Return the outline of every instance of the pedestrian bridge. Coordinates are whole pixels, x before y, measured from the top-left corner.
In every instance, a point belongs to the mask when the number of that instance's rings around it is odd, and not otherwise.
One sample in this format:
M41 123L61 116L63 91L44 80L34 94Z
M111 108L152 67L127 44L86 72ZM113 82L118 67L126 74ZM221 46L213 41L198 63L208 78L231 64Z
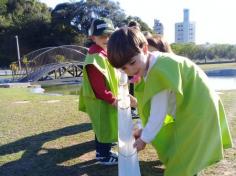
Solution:
M81 77L82 75L82 73L83 63L79 62L64 62L62 63L53 63L41 66L42 67L39 67L29 74L28 74L20 79L18 79L20 83L21 82L33 82L49 80L58 79L63 79L73 77Z
M13 77L14 81L21 82L33 82L49 80L57 79L61 79L77 77L82 77L82 72L84 60L86 56L88 49L84 47L73 45L62 45L64 46L51 47L43 48L29 53L21 58L20 62L21 66L21 70L19 64L15 65L15 70L12 70L14 74Z

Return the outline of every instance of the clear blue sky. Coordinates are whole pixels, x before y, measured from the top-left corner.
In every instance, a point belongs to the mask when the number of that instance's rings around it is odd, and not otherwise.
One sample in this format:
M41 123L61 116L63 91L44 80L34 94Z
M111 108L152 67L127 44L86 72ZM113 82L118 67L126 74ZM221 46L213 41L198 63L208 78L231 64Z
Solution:
M183 9L187 7L190 11L190 21L194 21L196 24L196 43L200 44L208 42L211 43L223 43L236 44L236 34L235 5L235 0L117 0L120 4L121 8L124 9L127 15L138 16L144 21L152 28L154 23L154 19L158 19L163 23L164 27L164 33L165 37L170 43L174 42L174 26L176 22L183 22ZM50 7L54 8L58 4L64 2L70 2L70 0L39 0L45 3ZM73 2L77 0L72 0Z

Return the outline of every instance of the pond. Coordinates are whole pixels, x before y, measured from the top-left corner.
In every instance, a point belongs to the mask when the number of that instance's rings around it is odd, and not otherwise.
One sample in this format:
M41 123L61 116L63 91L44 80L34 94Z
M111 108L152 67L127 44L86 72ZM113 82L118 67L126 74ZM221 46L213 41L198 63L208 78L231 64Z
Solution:
M236 91L236 69L223 69L221 70L215 70L207 71L206 74L207 74L209 78L210 84L216 91L225 90L231 90L235 89ZM45 93L53 93L66 94L68 95L73 94L71 95L79 94L80 86L80 84L75 84L77 85L70 85L58 86L42 87L45 88Z
M207 74L209 78L210 84L214 89L218 91L223 90L236 90L236 69L224 69L220 70L215 70L207 71L206 74ZM42 86L43 89L45 89L45 93L53 94L70 95L79 95L80 85L78 82L78 84L74 84L58 85L46 86ZM0 83L5 83L9 81L8 79L1 77L0 78Z
M13 80L10 78L8 78L0 76L0 84L7 83L9 83Z
M218 91L219 90L235 90L236 88L236 69L223 69L221 70L215 70L207 71L206 74L207 74L209 78L210 84L214 89Z

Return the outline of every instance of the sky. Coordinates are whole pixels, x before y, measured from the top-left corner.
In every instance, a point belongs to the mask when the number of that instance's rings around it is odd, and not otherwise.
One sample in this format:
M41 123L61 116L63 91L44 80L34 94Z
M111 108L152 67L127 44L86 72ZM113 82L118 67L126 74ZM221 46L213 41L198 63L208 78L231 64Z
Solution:
M195 22L196 26L196 43L199 44L209 43L228 44L236 44L236 32L235 5L235 0L113 0L120 3L120 7L125 11L126 15L137 16L141 18L145 22L152 28L154 24L154 19L160 20L160 21L164 26L164 36L170 43L174 42L175 28L175 23L179 22L183 22L183 11L185 8L189 9L190 22ZM54 8L57 4L65 2L70 2L70 0L39 0L45 3L50 7Z

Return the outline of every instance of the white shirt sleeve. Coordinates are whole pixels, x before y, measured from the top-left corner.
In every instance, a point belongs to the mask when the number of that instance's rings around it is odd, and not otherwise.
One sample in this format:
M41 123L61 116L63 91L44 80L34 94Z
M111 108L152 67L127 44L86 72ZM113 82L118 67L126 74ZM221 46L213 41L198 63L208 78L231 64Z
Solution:
M151 103L150 115L147 123L143 130L141 135L141 139L146 143L150 143L155 137L159 131L163 124L166 114L167 114L168 104L169 91L168 90L164 90L157 94L152 98Z

